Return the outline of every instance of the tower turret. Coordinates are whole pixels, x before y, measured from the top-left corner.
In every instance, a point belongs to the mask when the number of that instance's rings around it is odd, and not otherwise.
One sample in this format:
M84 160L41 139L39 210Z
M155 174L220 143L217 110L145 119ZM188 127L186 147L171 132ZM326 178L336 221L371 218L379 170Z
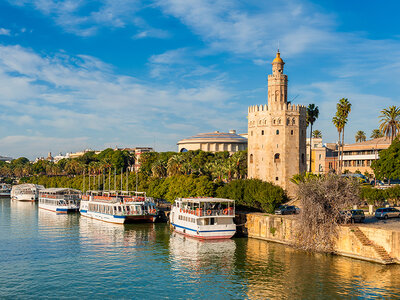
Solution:
M279 49L276 55L276 57L271 64L272 64L272 74L268 76L268 105L271 107L281 106L281 104L287 104L287 75L283 75L284 66L284 62L280 56Z

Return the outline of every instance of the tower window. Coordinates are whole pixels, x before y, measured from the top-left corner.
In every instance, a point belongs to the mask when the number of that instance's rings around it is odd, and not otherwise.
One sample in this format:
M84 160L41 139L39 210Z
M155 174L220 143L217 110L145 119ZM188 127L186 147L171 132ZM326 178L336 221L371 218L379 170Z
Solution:
M278 179L280 178L276 177L276 181L280 180Z
M253 163L253 154L250 154L250 163Z
M279 130L276 130L276 135L279 135Z
M261 135L264 135L264 130L262 130L261 133Z
M278 153L277 152L274 156L274 162L279 162L280 160L280 154Z
M294 133L292 129L291 131L291 135L295 134Z

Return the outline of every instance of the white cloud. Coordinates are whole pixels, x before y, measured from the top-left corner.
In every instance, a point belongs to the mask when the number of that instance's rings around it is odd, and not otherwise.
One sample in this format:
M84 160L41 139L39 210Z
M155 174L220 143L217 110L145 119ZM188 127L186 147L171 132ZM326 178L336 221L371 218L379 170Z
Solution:
M11 35L11 33L9 29L1 28L0 29L0 35L4 35L9 36Z
M193 0L159 0L158 4L165 14L174 16L190 28L215 50L222 51L228 51L241 55L250 53L254 57L262 57L276 49L279 41L286 54L296 54L312 47L320 48L320 45L332 40L334 36L330 34L329 29L332 24L332 17L328 15L323 15L306 2L290 1L247 1L243 3L238 1L212 0L197 1Z
M224 128L214 128L215 120L222 120L219 124L231 128L230 124L236 124L231 115L240 115L246 109L241 106L221 114L220 109L228 106L235 96L219 81L194 81L192 87L181 87L171 84L166 86L138 80L132 77L115 74L112 67L93 57L82 55L74 57L61 53L51 56L40 55L28 49L18 46L0 46L0 78L2 82L0 89L0 120L8 124L7 129L0 127L0 136L21 136L21 132L26 132L27 125L37 135L71 139L77 137L85 136L91 147L96 148L116 138L116 142L130 145L153 144L153 136L157 137L158 145L169 145L168 150L174 150L176 141L168 139L169 131L167 125L186 124L188 125L175 135L186 136L202 131L215 130ZM54 147L49 140L42 140L40 152L45 153L51 148L53 152L66 151L66 149ZM4 149L11 151L10 156L21 152L16 143L10 143L8 139L4 139ZM26 148L27 155L34 152ZM199 128L194 133L192 128Z

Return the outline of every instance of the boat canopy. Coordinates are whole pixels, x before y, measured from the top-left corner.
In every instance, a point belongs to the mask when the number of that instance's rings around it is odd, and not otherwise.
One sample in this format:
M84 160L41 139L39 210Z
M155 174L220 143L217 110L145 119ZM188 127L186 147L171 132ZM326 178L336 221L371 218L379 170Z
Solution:
M228 203L233 203L236 201L234 200L221 198L205 197L199 198L193 197L191 198L178 198L174 201L176 202L178 201L184 203Z

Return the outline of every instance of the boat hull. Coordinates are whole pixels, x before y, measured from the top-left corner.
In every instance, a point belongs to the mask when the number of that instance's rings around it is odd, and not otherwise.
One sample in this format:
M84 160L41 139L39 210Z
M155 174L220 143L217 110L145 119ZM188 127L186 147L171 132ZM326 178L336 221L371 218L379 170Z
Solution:
M81 215L87 217L94 219L116 224L139 223L139 222L154 223L157 217L156 215L148 215L126 216L122 216L99 213L85 210L80 210Z
M78 210L78 208L77 207L69 206L56 206L39 203L38 207L45 210L52 211L58 213L62 213L77 212Z
M33 202L37 200L37 198L33 195L15 195L11 197L12 200L17 201Z
M171 226L175 232L182 234L186 236L194 237L194 238L207 240L216 239L229 239L233 237L236 232L236 226L234 230L234 228L227 227L226 229L218 229L210 230L202 229L198 230L177 224L171 222Z

